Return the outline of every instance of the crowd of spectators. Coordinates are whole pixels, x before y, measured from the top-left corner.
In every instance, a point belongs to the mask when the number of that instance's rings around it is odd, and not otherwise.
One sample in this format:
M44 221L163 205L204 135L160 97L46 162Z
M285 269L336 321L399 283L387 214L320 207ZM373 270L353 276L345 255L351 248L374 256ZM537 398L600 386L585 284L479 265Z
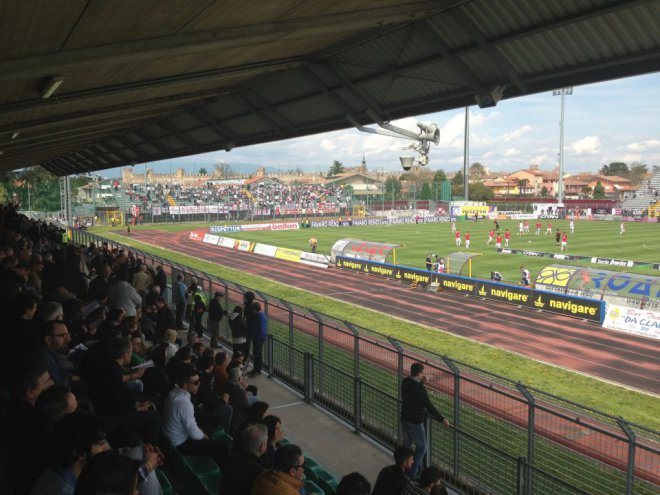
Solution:
M194 316L186 311L198 287L193 279L182 294L182 315L175 314L164 297L168 279L161 265L153 269L137 261L130 252L104 244L84 246L72 244L60 228L22 215L10 206L0 206L0 302L5 320L1 330L5 353L0 365L0 494L15 495L114 493L159 495L162 491L155 471L179 454L208 456L222 468L220 493L267 495L278 493L302 493L305 459L301 448L291 443L280 444L284 437L281 419L268 412L269 406L247 378L261 373L260 352L267 329L266 317L250 291L232 313L232 338L237 344L232 356L217 343L207 346L190 327ZM340 482L337 495L369 494L371 486L359 473L351 473ZM227 316L218 293L210 326ZM249 374L244 360L251 348L256 363ZM229 433L235 441L229 444L213 435L219 431Z
M335 205L348 199L349 193L347 189L341 186L318 184L300 184L262 183L249 185L233 184L218 184L210 181L198 186L166 185L149 185L145 188L142 184L129 186L124 189L125 193L134 204L144 208L151 204L155 206L169 206L168 195L179 205L223 205L241 210L251 208L278 210L283 210L318 207L320 205Z

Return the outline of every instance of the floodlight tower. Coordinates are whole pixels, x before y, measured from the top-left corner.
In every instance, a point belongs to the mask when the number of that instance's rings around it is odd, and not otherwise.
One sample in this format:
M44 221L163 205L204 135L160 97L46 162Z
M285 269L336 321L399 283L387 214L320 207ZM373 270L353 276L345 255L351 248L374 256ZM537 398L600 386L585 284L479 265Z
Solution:
M561 96L561 112L559 125L560 127L560 138L559 161L558 193L558 206L563 206L563 156L564 144L563 146L564 138L564 112L565 96L573 94L573 87L570 86L553 91L553 96Z

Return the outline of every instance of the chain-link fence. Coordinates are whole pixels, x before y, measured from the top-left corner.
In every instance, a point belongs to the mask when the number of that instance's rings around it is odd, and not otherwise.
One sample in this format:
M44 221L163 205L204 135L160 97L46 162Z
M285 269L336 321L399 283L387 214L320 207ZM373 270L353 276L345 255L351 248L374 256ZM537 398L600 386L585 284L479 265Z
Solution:
M650 429L454 360L447 356L440 356L375 332L255 291L268 317L269 336L264 361L269 373L302 394L305 399L322 407L382 445L393 448L402 442L399 420L401 382L413 362L424 362L428 379L426 386L435 405L451 421L451 429L444 429L435 421L427 425L429 440L428 461L442 468L448 482L465 493L483 494L660 494L660 433ZM188 282L193 276L210 296L217 290L223 291L227 310L243 303L243 293L250 289L126 246L120 246L148 265L161 265L173 281L180 272ZM74 241L83 244L105 240L112 245L119 245L83 231L75 231ZM221 333L226 342L231 342L231 334L225 319Z

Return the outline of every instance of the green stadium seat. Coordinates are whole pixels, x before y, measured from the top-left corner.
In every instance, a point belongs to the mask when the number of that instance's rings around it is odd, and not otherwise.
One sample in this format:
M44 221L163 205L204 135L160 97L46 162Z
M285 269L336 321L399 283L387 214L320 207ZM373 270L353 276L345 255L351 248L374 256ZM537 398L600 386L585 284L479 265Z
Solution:
M173 495L173 488L171 483L162 469L156 469L156 475L157 477L164 495Z
M219 474L220 472L219 466L209 457L205 456L199 456L187 455L183 457L185 463L196 476L204 475L209 474Z
M201 492L207 495L217 495L220 489L221 473L218 471L217 473L213 473L203 474L198 476L198 481L200 486Z
M311 480L305 480L304 483L305 492L309 495L326 495L324 490Z
M316 482L318 486L322 488L325 491L326 495L333 495L336 493L337 487L339 483L337 479L332 475L323 469L321 472L317 472L318 478Z

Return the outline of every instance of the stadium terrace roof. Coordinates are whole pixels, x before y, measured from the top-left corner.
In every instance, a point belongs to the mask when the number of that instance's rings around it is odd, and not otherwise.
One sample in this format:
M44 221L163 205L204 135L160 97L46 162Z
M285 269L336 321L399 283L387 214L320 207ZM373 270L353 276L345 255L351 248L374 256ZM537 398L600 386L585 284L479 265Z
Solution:
M39 164L60 176L284 139L475 104L477 96L484 106L499 98L497 87L506 99L562 87L652 72L660 69L660 0L364 0L266 0L256 2L199 0L150 2L69 0L63 2L3 1L0 11L3 26L0 35L0 170L6 171Z

